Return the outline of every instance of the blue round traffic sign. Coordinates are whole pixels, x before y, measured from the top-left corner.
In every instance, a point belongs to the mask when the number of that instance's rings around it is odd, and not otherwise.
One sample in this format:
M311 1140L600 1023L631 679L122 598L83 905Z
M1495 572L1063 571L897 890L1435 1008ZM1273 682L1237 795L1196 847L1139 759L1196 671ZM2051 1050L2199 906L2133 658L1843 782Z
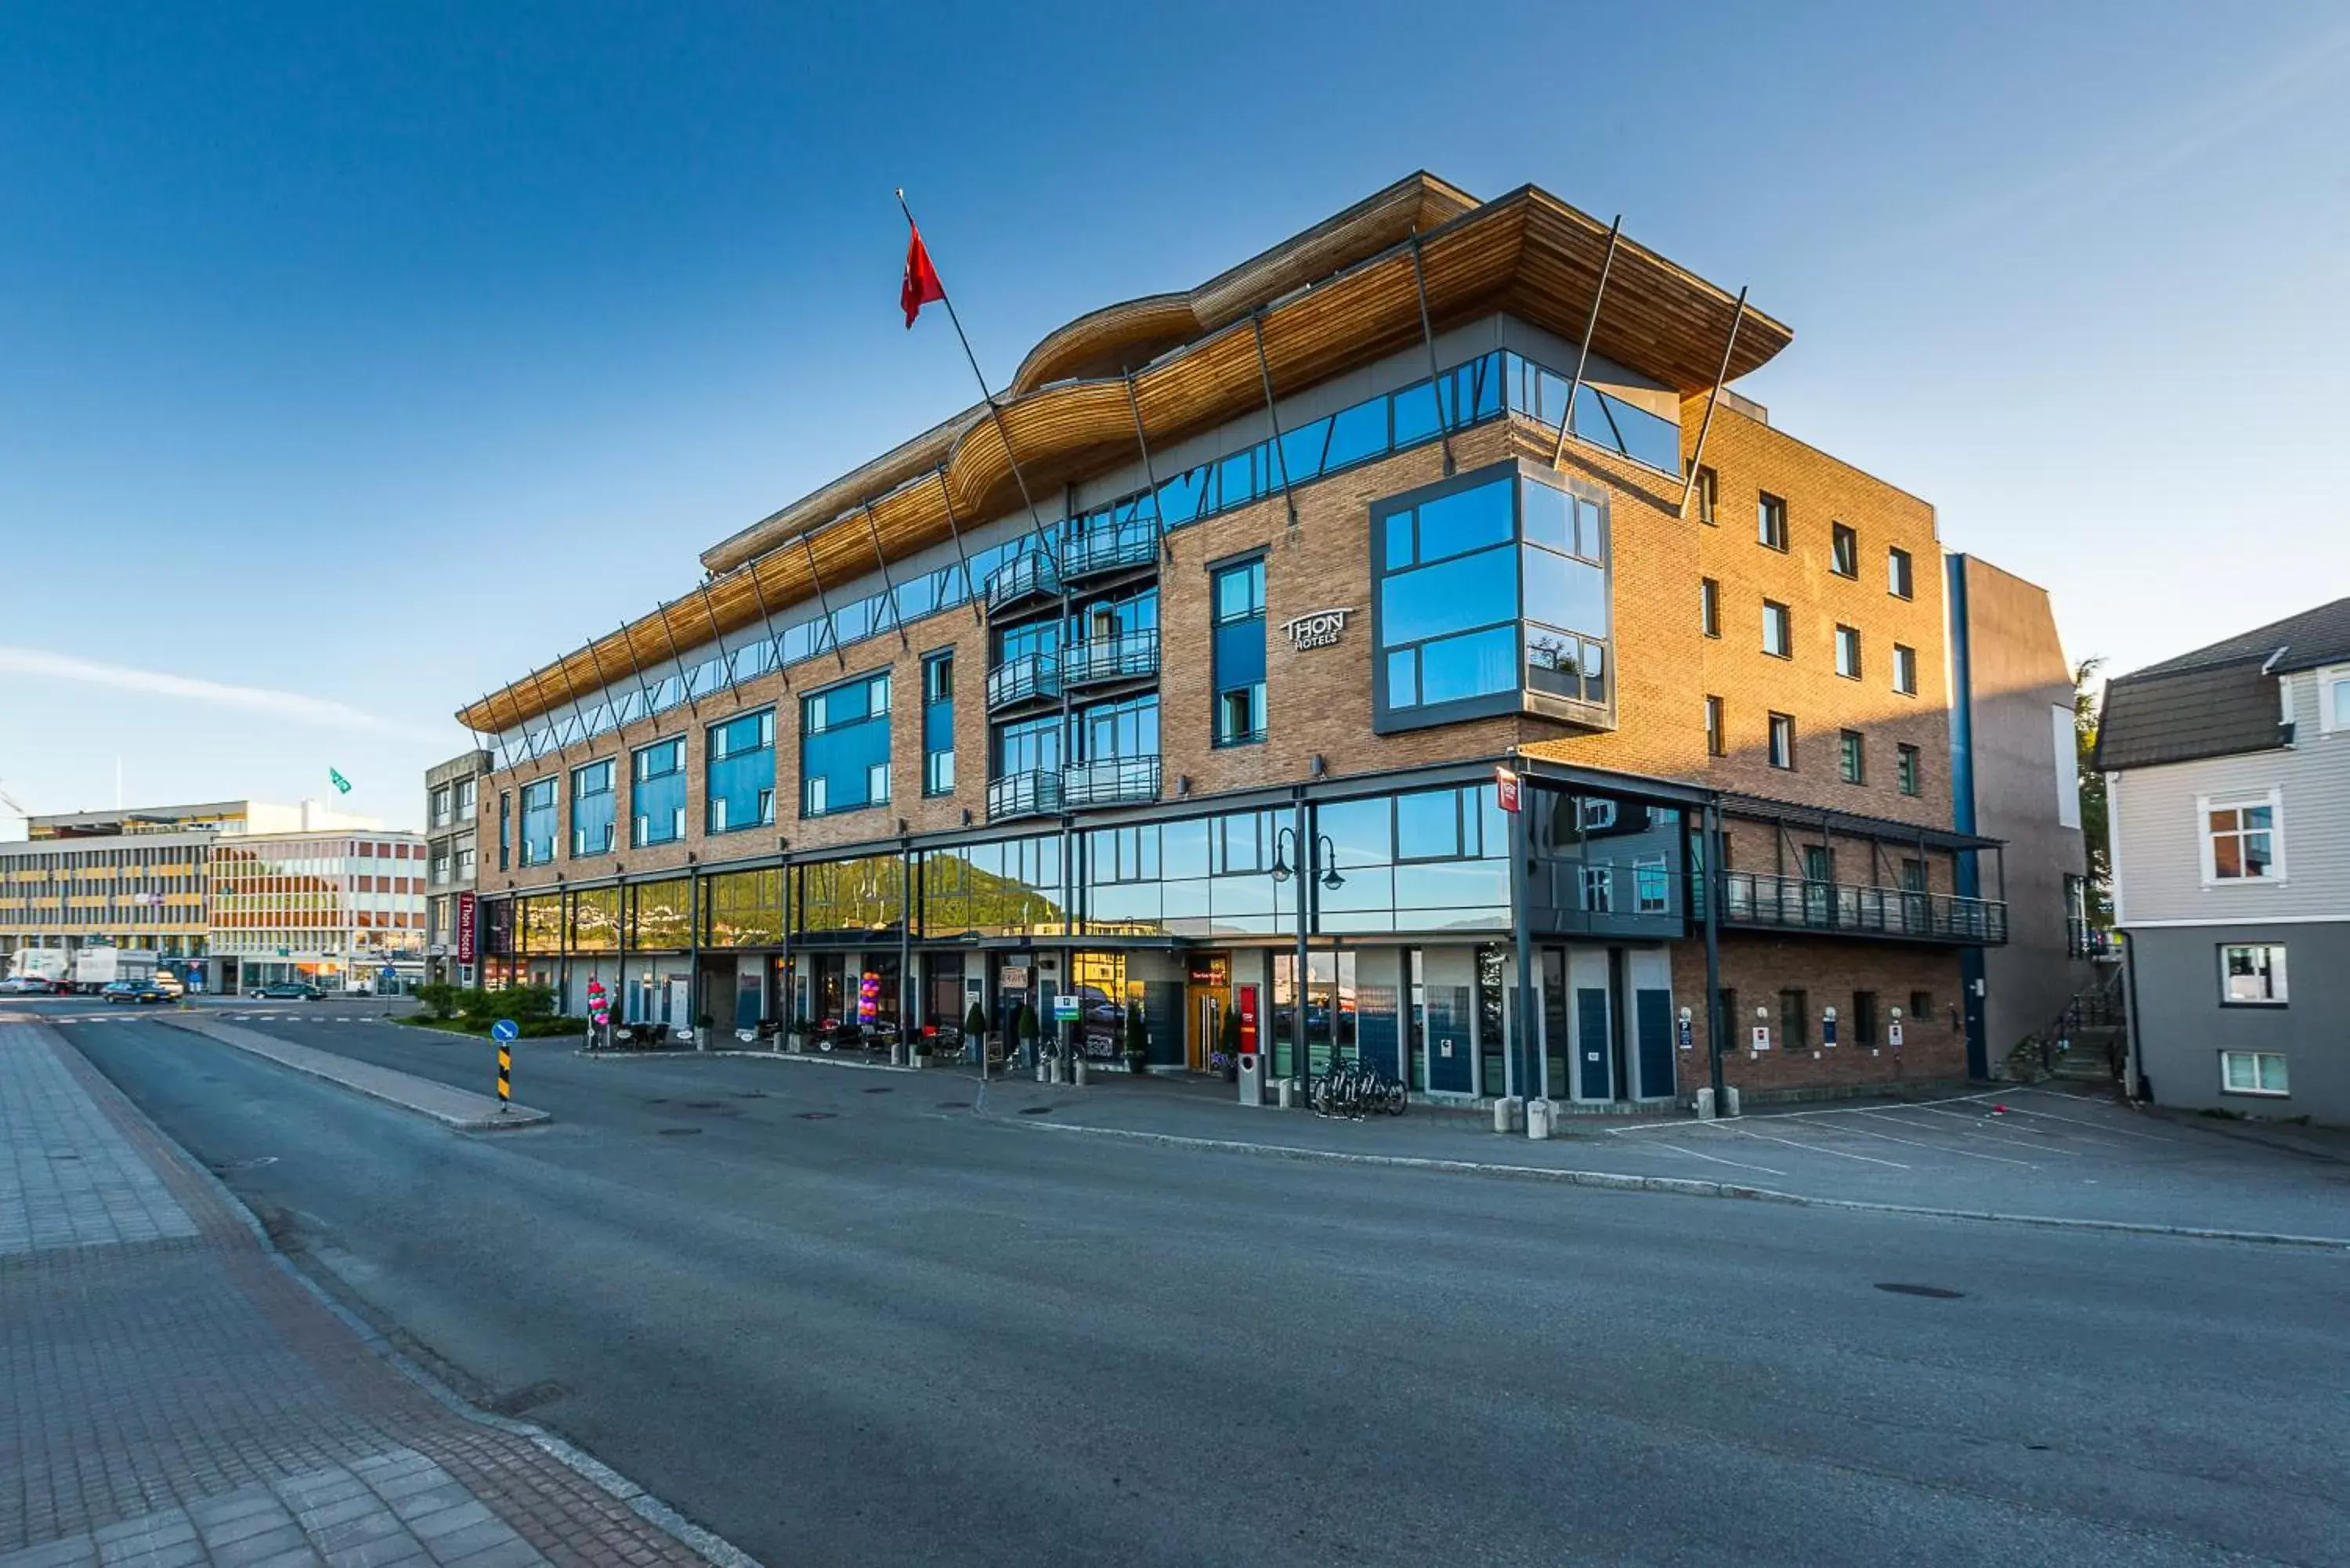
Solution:
M514 1020L503 1018L494 1022L491 1033L493 1040L502 1044L515 1041L518 1036L518 1026Z

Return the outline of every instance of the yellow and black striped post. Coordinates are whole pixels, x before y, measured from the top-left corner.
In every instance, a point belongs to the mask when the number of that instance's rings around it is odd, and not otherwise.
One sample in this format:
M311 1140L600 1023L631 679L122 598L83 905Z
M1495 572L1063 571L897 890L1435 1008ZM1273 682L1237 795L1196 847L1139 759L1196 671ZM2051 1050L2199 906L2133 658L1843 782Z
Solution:
M509 1112L511 1099L511 1073L512 1054L510 1045L501 1042L497 1048L497 1094L502 1116Z

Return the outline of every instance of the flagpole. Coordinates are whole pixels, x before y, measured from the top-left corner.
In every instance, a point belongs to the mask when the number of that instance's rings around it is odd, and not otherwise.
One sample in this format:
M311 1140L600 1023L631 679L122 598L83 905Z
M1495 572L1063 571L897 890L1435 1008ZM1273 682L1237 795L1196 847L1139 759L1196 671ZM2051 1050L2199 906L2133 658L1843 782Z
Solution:
M1040 543L1045 537L1041 518L1013 450L1013 444L998 404L987 384L943 281L939 279L940 301L944 305L1004 449L1016 484ZM901 187L894 192L910 228L910 234L920 235Z

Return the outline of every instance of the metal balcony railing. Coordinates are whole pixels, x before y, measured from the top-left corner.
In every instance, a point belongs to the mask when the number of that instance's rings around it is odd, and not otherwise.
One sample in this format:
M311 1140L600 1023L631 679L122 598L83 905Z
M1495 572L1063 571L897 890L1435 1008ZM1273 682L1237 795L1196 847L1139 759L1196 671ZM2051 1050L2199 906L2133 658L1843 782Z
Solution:
M1066 538L1061 547L1059 566L1063 581L1069 581L1152 564L1157 559L1159 543L1155 519L1140 518L1110 526L1097 526Z
M1061 800L1065 810L1157 800L1160 793L1161 760L1156 756L1113 759L1069 767L1062 774Z
M2118 943L2112 930L2099 928L2081 917L2070 917L2067 921L2068 955L2075 958L2109 959L2118 956Z
M990 781L987 789L987 809L990 821L1030 815L1057 814L1062 808L1062 774L1056 770L1034 770L1010 774Z
M1722 920L1730 925L1981 945L2003 945L2007 940L2007 907L2002 901L1877 887L1828 882L1764 873L1731 872L1725 874Z
M986 610L992 617L1034 597L1057 596L1061 590L1061 577L1054 557L1038 549L1023 553L991 574L983 586Z
M1064 657L1063 680L1070 687L1157 676L1159 669L1159 634L1155 628L1093 639L1069 646Z
M986 684L987 707L991 713L1036 699L1057 699L1062 690L1061 658L1053 652L1039 651L1020 655L990 670Z

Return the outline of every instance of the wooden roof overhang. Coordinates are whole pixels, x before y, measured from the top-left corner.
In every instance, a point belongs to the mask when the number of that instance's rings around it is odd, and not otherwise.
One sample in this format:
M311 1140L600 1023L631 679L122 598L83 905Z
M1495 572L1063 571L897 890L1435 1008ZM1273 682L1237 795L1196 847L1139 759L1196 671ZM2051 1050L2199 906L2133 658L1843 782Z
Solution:
M1176 327L1170 296L1093 313L1046 338L1000 401L1002 429L977 406L704 554L712 577L682 597L459 711L468 728L493 734L584 700L606 684L663 666L686 652L808 600L875 570L874 532L893 561L950 539L949 494L958 526L1018 514L1022 505L1002 433L1008 431L1031 493L1041 498L1136 456L1135 409L1154 445L1173 441L1264 408L1253 321L1259 323L1276 394L1300 389L1412 345L1421 334L1409 222L1401 238L1317 281L1296 282L1286 247L1248 280L1230 273L1184 299L1195 324L1202 308L1225 317L1221 326L1142 358ZM1580 341L1607 247L1608 226L1529 185L1419 234L1429 312L1436 328L1504 310L1573 341ZM1711 387L1737 305L1732 296L1628 240L1620 242L1591 346L1597 354L1689 395ZM1757 369L1792 341L1791 329L1749 306L1740 327L1729 379ZM1058 366L1114 367L1129 352L1133 389L1118 371L1034 384L1034 376ZM1374 223L1417 218L1426 209L1376 199Z

